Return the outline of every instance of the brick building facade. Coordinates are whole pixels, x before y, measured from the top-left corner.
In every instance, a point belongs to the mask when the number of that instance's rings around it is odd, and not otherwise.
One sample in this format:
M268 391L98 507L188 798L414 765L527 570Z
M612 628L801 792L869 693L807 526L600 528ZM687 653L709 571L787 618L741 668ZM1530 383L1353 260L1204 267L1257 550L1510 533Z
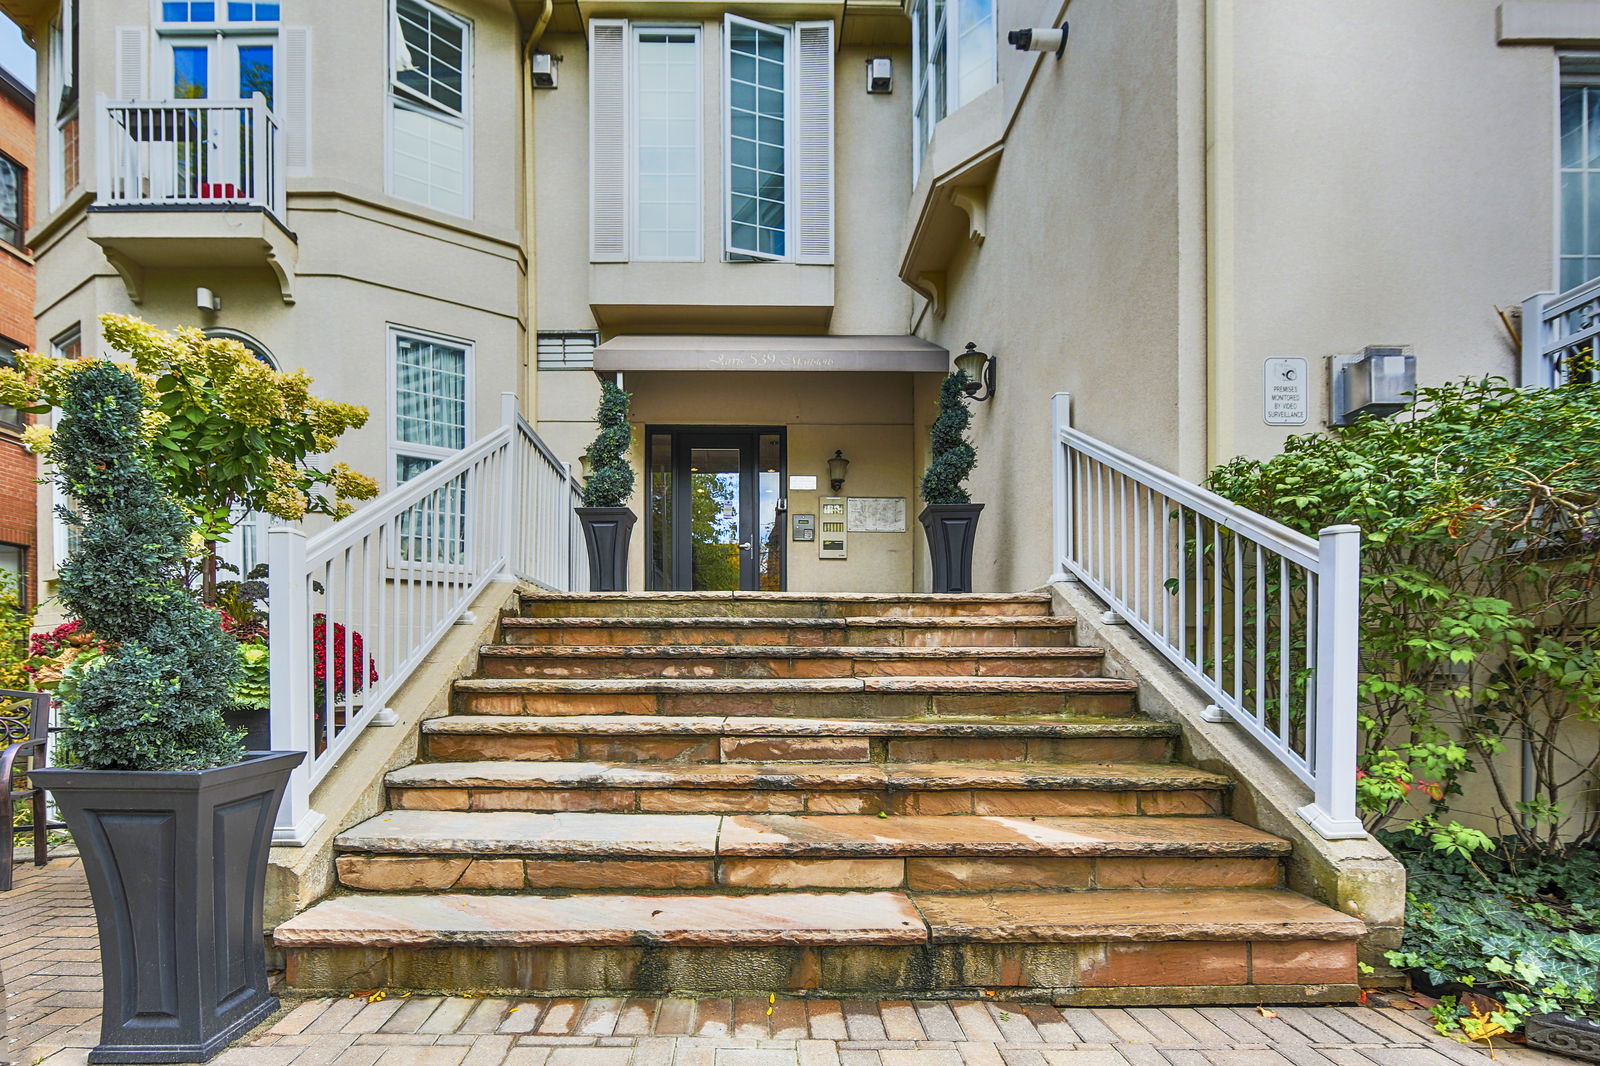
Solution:
M10 363L14 349L33 347L35 286L33 260L26 248L26 233L33 217L35 137L34 128L34 94L7 71L0 67L0 361ZM30 417L0 406L0 571L21 574L27 602L35 602L38 594L37 460L21 443L19 434Z

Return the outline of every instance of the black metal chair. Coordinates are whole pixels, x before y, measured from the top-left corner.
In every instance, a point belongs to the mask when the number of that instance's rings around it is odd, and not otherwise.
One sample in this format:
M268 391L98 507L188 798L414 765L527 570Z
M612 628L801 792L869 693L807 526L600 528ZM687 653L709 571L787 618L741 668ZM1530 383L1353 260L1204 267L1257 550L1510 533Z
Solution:
M44 866L48 860L48 830L64 826L48 821L44 789L31 784L30 771L47 765L50 724L51 696L47 693L0 689L0 741L6 745L0 752L0 812L4 813L6 826L4 861L0 863L0 893L13 888L13 850L14 834L27 831L32 837L35 866ZM28 825L13 825L14 801L30 801L31 819ZM27 787L16 787L21 780L27 780Z

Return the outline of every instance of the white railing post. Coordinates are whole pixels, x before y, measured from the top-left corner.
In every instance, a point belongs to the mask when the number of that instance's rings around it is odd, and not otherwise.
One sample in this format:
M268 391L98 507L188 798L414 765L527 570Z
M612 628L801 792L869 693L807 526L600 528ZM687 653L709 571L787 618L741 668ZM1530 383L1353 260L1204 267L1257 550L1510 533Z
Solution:
M1072 532L1071 527L1073 508L1066 447L1062 439L1063 430L1071 426L1071 396L1063 391L1053 395L1051 403L1051 466L1053 493L1052 561L1049 582L1054 583L1073 580L1066 564L1069 555Z
M110 115L105 94L97 94L94 111L96 127L95 141L96 147L96 202L107 203L112 201L112 160L111 145L112 139Z
M325 818L310 807L310 777L313 748L310 700L313 692L309 605L305 578L306 536L299 527L279 526L267 530L267 553L269 568L269 635L270 733L272 750L306 752L306 759L292 772L274 828L274 845L304 846Z
M1548 388L1557 384L1547 352L1547 328L1545 320L1545 306L1555 294L1547 292L1531 295L1523 302L1521 320L1520 385L1525 388L1531 387Z
M500 576L501 580L516 580L521 560L521 535L523 531L519 529L522 481L520 468L523 449L519 429L519 408L517 395L504 391L501 395L501 424L510 431L504 465L504 486L502 502L500 539L505 561Z
M574 591L578 589L582 563L579 558L575 543L577 539L574 535L576 520L573 514L567 513L564 517L563 550L566 562L567 586L565 591ZM572 508L581 504L580 490L571 463L563 463L564 482L562 488L563 499L567 507Z
M264 96L258 92L252 95L248 103L248 112L250 116L251 136L250 164L248 174L241 176L241 183L249 181L248 200L273 211L269 160L270 144L268 125L268 111Z
M1316 692L1311 764L1314 776L1314 801L1298 812L1326 839L1355 839L1367 835L1356 808L1356 780L1359 733L1358 706L1360 615L1360 529L1350 525L1339 525L1320 530L1315 679Z

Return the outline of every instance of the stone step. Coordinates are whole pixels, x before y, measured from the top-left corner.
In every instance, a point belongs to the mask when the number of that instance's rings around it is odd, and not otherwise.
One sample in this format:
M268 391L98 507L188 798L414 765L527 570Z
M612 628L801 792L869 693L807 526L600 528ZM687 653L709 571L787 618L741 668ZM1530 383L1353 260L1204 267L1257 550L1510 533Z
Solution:
M933 715L1131 715L1138 683L1109 678L906 677L751 679L596 679L474 678L454 684L455 711L460 714L549 715L574 714L752 715L761 716L912 718Z
M880 892L723 895L600 895L358 894L328 898L275 929L274 939L286 958L285 983L301 994L391 987L433 991L590 994L651 993L1045 997L1062 1002L1296 1002L1353 1000L1357 996L1355 944L1363 923L1290 892L1270 889L964 894Z
M793 762L926 762L966 760L1036 762L1167 762L1178 729L1170 724L1129 718L1083 719L972 718L962 719L816 719L743 716L597 715L455 715L423 723L423 756L444 761L503 760L646 763Z
M786 890L819 888L995 891L1243 887L1278 887L1287 842L1228 819L1152 817L1092 818L909 817L748 815L744 816L430 811L392 810L347 830L335 841L339 879L346 888L379 891L579 891Z
M827 618L934 617L959 618L1048 616L1052 603L1049 594L840 594L741 592L590 593L566 594L525 592L521 598L522 614L534 617L624 616L640 618L684 615L783 618Z
M493 678L726 678L736 679L925 676L1093 677L1102 664L1103 651L1090 648L816 647L750 646L586 647L491 645L480 649L479 676Z
M956 647L1070 647L1076 623L1065 617L947 618L760 618L683 615L657 618L606 616L553 618L511 617L501 620L502 642L513 645L623 646L634 645L668 646L675 645Z
M1184 766L1148 763L1108 764L931 763L927 764L803 763L632 764L484 761L419 763L390 772L386 777L392 807L413 810L629 811L695 813L734 812L837 814L1059 816L1102 815L1208 815L1224 813L1228 779Z

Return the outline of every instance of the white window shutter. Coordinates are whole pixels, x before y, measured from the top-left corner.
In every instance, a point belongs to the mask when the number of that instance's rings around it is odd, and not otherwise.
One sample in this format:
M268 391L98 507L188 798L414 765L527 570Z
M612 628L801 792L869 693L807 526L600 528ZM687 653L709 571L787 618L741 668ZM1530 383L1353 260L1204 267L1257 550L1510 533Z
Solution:
M628 24L626 20L591 19L589 34L590 141L590 259L594 262L620 262L628 260L628 71L627 52Z
M115 30L115 99L120 100L135 100L147 98L146 71L148 51L146 28L134 26L122 26Z
M795 221L794 244L796 260L803 263L833 263L834 248L834 25L832 21L800 22L795 25L795 101L793 114L795 175Z
M282 70L275 100L281 124L281 135L285 137L284 155L289 174L302 175L310 173L311 163L310 125L311 77L311 31L309 27L284 27L282 35Z

